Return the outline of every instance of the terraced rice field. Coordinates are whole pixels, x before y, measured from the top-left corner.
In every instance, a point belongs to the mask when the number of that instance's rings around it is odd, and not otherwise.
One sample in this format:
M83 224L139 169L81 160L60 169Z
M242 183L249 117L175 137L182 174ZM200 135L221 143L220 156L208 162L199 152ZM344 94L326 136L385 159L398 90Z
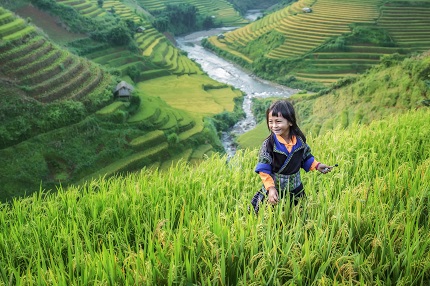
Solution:
M109 68L113 68L119 70L122 76L127 75L127 71L129 67L135 67L140 70L144 70L149 69L151 65L144 61L144 58L130 51L123 47L105 47L89 53L85 54L84 56L94 62L100 64Z
M137 15L137 11L133 11L132 9L121 2L116 0L104 0L103 4L103 8L107 11L109 11L112 9L114 9L116 15L117 15L124 19L128 19L134 21L132 22L138 23L143 22L143 20L141 16Z
M83 100L95 93L104 94L112 89L112 78L109 73L100 68L99 64L124 71L130 66L140 67L142 73L149 72L156 74L174 74L173 78L185 74L202 75L200 68L177 49L161 34L139 18L139 24L146 25L144 33L136 33L136 40L141 46L142 54L134 54L123 47L110 47L96 42L92 47L89 39L85 39L91 47L85 58L76 56L61 48L37 32L35 27L27 25L24 20L15 16L12 12L0 7L0 31L2 38L0 49L0 76L22 89L24 94L43 103L66 99ZM139 110L126 121L129 127L144 131L137 137L130 136L129 156L115 162L106 160L106 167L98 172L89 176L108 175L134 170L171 158L167 148L173 141L189 148L196 145L204 129L202 113L192 114L183 109L176 109L167 105L162 99L146 94L141 96L141 105ZM115 102L111 105L107 106L96 112L96 116L107 121L121 117L126 109L127 103ZM195 162L203 159L204 155L210 153L213 147L206 144L203 148L183 150L185 158ZM218 103L214 103L219 110L232 109L234 105L229 105L228 99L220 97ZM127 7L118 5L113 9L126 19L132 15L127 13ZM234 97L242 95L228 89L231 103ZM71 5L86 4L81 1L66 2ZM175 155L181 156L181 149L177 147ZM196 90L204 91L200 83ZM209 91L206 96L213 97ZM152 51L144 54L148 50Z
M0 38L5 41L12 41L26 36L30 36L34 35L35 29L33 26L26 25L25 21L21 18L15 17L12 12L6 10L0 7Z
M92 92L96 92L108 87L111 83L111 77L96 65L79 57L75 56L53 44L43 37L34 32L34 27L28 25L20 18L15 17L12 13L0 8L0 20L1 18L0 32L4 40L7 40L0 48L1 69L5 75L24 91L27 96L42 102L50 102L55 100L72 99L79 100L90 95Z
M291 5L268 15L257 21L239 29L226 33L224 40L213 37L209 39L212 45L245 59L250 57L246 54L241 54L238 50L271 30L275 30L285 35L285 43L268 51L265 56L274 60L293 59L303 59L303 63L299 68L290 72L298 79L308 81L316 81L326 84L333 83L342 77L359 73L378 63L382 56L397 53L421 52L430 49L430 32L428 28L430 24L430 1L424 0L416 2L394 1L367 0L361 1L355 0L349 1L327 0L299 0ZM346 46L341 50L328 50L320 49L322 45L332 38L351 33L350 25L354 23L366 24L386 30L397 45L390 47L384 47L373 45L369 43L358 43ZM305 13L301 10L305 7L312 7L312 13ZM252 62L252 58L247 62Z
M93 17L102 16L106 14L106 11L97 5L97 1L85 0L56 0L56 2L75 8L81 14L87 17Z
M93 0L58 0L57 2L74 7L85 16L90 16L81 9L81 7L92 7L96 5L100 11L105 12L97 14L91 13L90 17L97 16L101 16L105 13L113 13L125 20L130 20L145 28L144 32L135 34L135 40L141 51L142 58L132 55L127 51L111 53L109 50L98 51L105 54L102 58L95 58L91 55L89 56L97 62L123 71L130 65L135 65L138 67L145 67L144 70L152 69L156 70L163 69L170 73L177 74L202 74L201 69L191 60L181 53L169 42L165 36L154 29L139 10L131 7L118 0L104 0L102 9L97 6L97 1ZM136 61L143 62L139 65ZM149 62L153 63L150 65L146 64Z
M203 123L200 117L196 117L191 115L185 111L172 108L166 105L161 99L141 94L141 103L139 111L133 116L128 119L129 124L138 126L142 124L151 126L152 131L148 131L138 137L131 139L130 146L134 152L127 157L123 158L108 165L102 169L84 178L83 181L102 176L111 176L117 174L139 169L143 166L151 166L155 168L161 167L161 162L166 160L171 162L180 158L183 160L201 161L205 155L210 153L213 148L211 145L204 145L205 149L197 148L198 152L192 150L176 153L178 157L172 158L168 151L169 146L167 134L177 133L177 143L183 143L186 145L188 141L192 141L195 135L199 135L203 130ZM96 113L102 118L113 114L122 108L121 103L115 102ZM189 156L193 153L193 157Z
M205 15L212 16L215 21L222 22L224 26L240 26L248 23L248 21L242 17L240 15L227 0L222 0L177 0L173 1L165 0L138 0L136 1L149 11L158 10L164 9L168 4L175 5L183 3L187 3L192 5L198 8L200 14Z
M143 81L138 84L137 88L145 94L159 97L173 107L194 114L201 116L211 116L225 111L232 112L234 107L232 103L236 97L240 97L241 93L237 90L232 90L229 86L225 86L203 75L184 75L180 76L172 75L172 76ZM213 86L214 88L203 89L201 85ZM222 92L224 93L222 97L218 96Z
M273 29L283 34L286 39L284 43L278 47L267 52L266 56L274 59L293 58L301 55L314 49L326 41L330 37L337 36L350 31L348 25L356 22L365 23L373 23L378 16L378 12L377 7L378 1L357 1L359 0L345 2L332 0L320 0L318 1L299 1L281 10L267 16L256 22L231 32L225 34L225 43L233 47L239 45L244 46L261 35ZM312 6L312 13L305 13L300 10L308 6ZM210 39L215 42L214 38Z
M405 6L403 1L394 1L384 4L381 9L381 16L378 20L378 25L389 31L390 35L394 38L399 47L407 49L414 49L415 51L422 52L430 49L430 1L423 0L421 5L417 6Z

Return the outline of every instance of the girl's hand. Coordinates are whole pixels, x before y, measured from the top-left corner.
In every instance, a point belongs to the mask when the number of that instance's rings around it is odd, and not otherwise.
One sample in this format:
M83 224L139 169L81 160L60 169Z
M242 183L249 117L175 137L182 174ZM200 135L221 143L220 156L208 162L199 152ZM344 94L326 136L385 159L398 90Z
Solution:
M325 164L321 163L320 163L317 168L318 171L324 174L328 173L329 171L330 173L333 168L333 166L329 166Z
M268 191L269 192L268 197L268 202L271 204L277 204L278 202L278 193L275 187L270 187Z

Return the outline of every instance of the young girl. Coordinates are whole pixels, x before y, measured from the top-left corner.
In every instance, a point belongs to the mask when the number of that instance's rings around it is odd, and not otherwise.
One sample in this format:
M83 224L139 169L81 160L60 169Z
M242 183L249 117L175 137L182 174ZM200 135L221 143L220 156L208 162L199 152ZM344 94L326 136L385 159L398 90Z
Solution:
M306 138L298 126L296 120L295 112L291 103L285 100L280 100L273 103L266 111L266 117L268 128L272 133L264 140L259 153L258 162L255 170L261 177L263 184L262 189L255 194L251 202L256 213L258 213L259 205L267 195L269 204L277 204L280 199L289 194L291 203L297 204L297 199L305 195L302 183L300 177L300 168L303 168L306 172L316 170L324 174L330 172L333 167L316 161L311 153L311 149L306 143Z

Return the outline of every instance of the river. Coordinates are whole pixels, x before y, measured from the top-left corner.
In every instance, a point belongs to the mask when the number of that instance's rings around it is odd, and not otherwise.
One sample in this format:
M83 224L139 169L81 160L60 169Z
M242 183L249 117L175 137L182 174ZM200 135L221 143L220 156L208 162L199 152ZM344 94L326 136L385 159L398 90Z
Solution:
M187 52L189 57L199 63L208 76L219 82L225 83L239 89L245 93L243 104L243 109L246 115L244 119L240 120L229 132L223 132L221 140L224 148L229 157L233 156L236 151L236 147L234 141L235 136L239 135L251 130L255 127L256 122L251 110L253 98L276 97L288 97L297 92L297 90L267 81L259 78L237 65L222 58L210 51L202 47L200 43L203 38L235 29L234 27L219 28L197 32L181 37L176 38L179 48ZM248 15L247 19L255 20L257 12L253 11Z

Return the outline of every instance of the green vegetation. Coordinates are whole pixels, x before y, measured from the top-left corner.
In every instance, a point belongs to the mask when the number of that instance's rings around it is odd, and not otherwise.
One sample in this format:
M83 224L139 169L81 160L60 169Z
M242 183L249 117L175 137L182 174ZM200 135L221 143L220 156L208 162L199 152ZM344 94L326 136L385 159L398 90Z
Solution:
M240 51L246 54L251 58L257 58L262 56L266 53L267 49L273 49L283 44L285 40L285 38L283 34L274 30L270 32L262 35L255 39L251 41L244 47L239 48L239 52Z
M1 72L0 103L1 119L4 124L0 127L0 153L4 163L0 168L2 175L0 200L4 201L36 192L39 187L53 189L60 184L64 186L91 178L135 171L143 167L158 164L161 168L161 162L181 158L181 154L196 163L213 152L223 152L214 123L208 118L218 113L229 114L240 107L241 92L214 81L205 75L198 66L170 44L166 38L129 7L118 1L103 1L103 5L114 5L115 15L91 14L84 7L94 7L85 0L79 2L67 1L37 1L38 7L44 7L72 27L82 25L80 32L92 27L92 38L75 38L66 44L69 50L62 49L24 21L5 9L0 9L0 29L4 38L0 43ZM163 94L163 83L158 89L138 92L127 101L115 103L113 96L114 84L124 79L131 83L157 78L161 82L169 81L169 76L183 80L181 84L184 100L199 101L208 108L189 113L186 108L177 108L167 105L165 101L157 96ZM171 87L171 93L165 95L178 97L177 88ZM50 16L43 25L57 25ZM40 15L45 12L34 8L30 9ZM24 5L20 11L29 11L29 7ZM190 154L189 149L200 150ZM212 102L205 102L210 97Z
M235 9L241 13L243 16L248 10L257 9L264 9L276 4L279 4L280 1L274 0L228 0L228 2L232 3Z
M199 30L208 29L212 28L216 26L213 18L209 16L203 17L200 15L198 9L194 6L190 4L182 3L183 4L175 5L167 4L165 9L161 10L156 10L152 13L156 19L153 22L154 27L161 32L168 31L176 35L184 34Z
M127 1L105 0L34 0L39 6L49 10L74 31L93 32L92 37L65 43L70 51L64 50L39 33L35 27L0 6L0 159L0 200L9 202L0 204L0 285L86 285L90 284L129 285L285 285L426 285L430 283L430 225L429 221L430 133L430 56L426 53L408 58L406 53L428 48L427 10L427 1L362 1L300 0L216 41L206 43L266 75L282 75L277 80L302 86L309 90L335 82L314 94L299 94L292 97L303 129L317 159L340 166L328 175L309 173L302 176L308 197L292 208L287 201L274 208L263 207L259 216L248 213L249 200L262 183L254 171L257 154L255 144L268 134L264 120L255 130L237 139L243 148L231 160L221 155L221 146L217 132L226 129L240 117L241 92L209 79L196 64L171 45L165 36L152 27L147 13ZM217 13L215 18L238 24L244 21L225 1L210 2L189 0L190 5ZM131 97L122 101L113 101L112 90L121 78L136 85ZM257 102L254 108L259 121L271 98ZM164 9L164 1L136 0L156 9ZM359 71L366 65L373 67L360 76L343 77L349 73ZM10 7L24 7L26 1L3 0ZM297 42L294 27L301 27L299 34L307 41ZM302 6L313 6L313 13L301 14ZM263 43L270 43L268 53L264 54ZM349 61L357 61L359 54L361 62L348 67Z
M242 93L238 90L234 90L229 86L217 82L209 77L202 75L185 75L183 76L172 76L154 79L141 82L137 85L139 90L145 95L157 96L168 103L172 107L187 111L194 114L199 114L207 116L213 116L219 113L226 112L233 112L235 106L233 101L237 97L241 97ZM223 93L224 98L217 96L220 94L211 92L211 90L216 90ZM238 107L241 104L237 103Z
M1 76L0 103L2 125L0 131L0 147L4 148L23 141L39 134L79 122L87 116L110 101L112 97L110 90L113 84L112 76L96 65L69 53L34 31L29 34L23 33L29 26L16 21L17 17L2 9L0 15L7 15L1 25L0 30L4 31L4 41L0 42ZM13 27L13 29L1 29L5 27Z
M43 188L52 189L58 184L67 185L88 178L96 177L100 175L111 176L118 172L129 172L138 170L155 162L161 162L179 154L185 150L207 144L206 141L210 138L212 148L220 153L222 149L220 142L216 140L216 131L204 126L202 116L193 116L186 112L171 108L165 102L158 98L145 95L141 100L140 108L132 116L130 112L132 105L114 103L87 117L75 124L70 125L37 135L13 146L0 150L0 155L4 163L0 166L2 190L1 197L2 201L37 191L40 184ZM176 133L177 140L168 142L172 135Z
M186 7L195 7L198 11L202 20L218 26L240 26L248 23L234 8L227 0L220 0L216 1L208 0L179 0L175 1L163 0L136 0L140 5L155 15L166 8L170 5ZM175 24L180 25L185 23L176 22ZM162 16L159 20L163 21Z
M224 34L224 38L212 37L205 41L205 46L221 55L242 65L261 77L297 88L316 91L323 89L344 77L357 76L380 62L383 56L393 54L409 55L428 50L430 46L428 26L430 22L430 1L381 1L377 0L361 1L357 0L340 2L332 0L299 0L248 25ZM271 35L274 31L283 35L285 39L282 43L274 45ZM303 7L312 7L312 13L302 12ZM332 11L336 11L335 17Z
M349 78L339 81L332 87L313 94L296 94L290 98L296 107L297 115L301 129L307 134L319 135L329 132L335 128L348 128L356 124L368 124L373 121L388 117L394 114L402 113L412 109L425 108L430 97L429 77L430 73L430 56L428 52L420 55L404 59L398 55L392 55L384 57L381 64L375 66L359 77ZM253 105L253 111L257 121L262 123L255 129L240 136L237 141L241 148L257 148L259 144L268 134L265 119L265 111L273 99L269 99L256 100Z
M148 170L122 177L94 180L80 187L60 188L56 194L43 193L0 207L0 246L3 258L0 262L0 280L14 285L40 284L85 285L91 284L158 285L199 284L206 285L292 284L301 285L384 285L388 284L427 285L430 281L430 264L429 181L422 178L430 178L429 109L422 109L342 131L338 129L318 137L309 136L315 155L324 162L338 163L339 167L326 176L310 173L303 176L308 196L292 209L286 201L275 207L262 208L258 217L247 211L250 199L261 183L253 171L257 154L256 150L239 152L227 164L225 157L214 156L207 159L196 168L183 161L175 162L167 172Z

